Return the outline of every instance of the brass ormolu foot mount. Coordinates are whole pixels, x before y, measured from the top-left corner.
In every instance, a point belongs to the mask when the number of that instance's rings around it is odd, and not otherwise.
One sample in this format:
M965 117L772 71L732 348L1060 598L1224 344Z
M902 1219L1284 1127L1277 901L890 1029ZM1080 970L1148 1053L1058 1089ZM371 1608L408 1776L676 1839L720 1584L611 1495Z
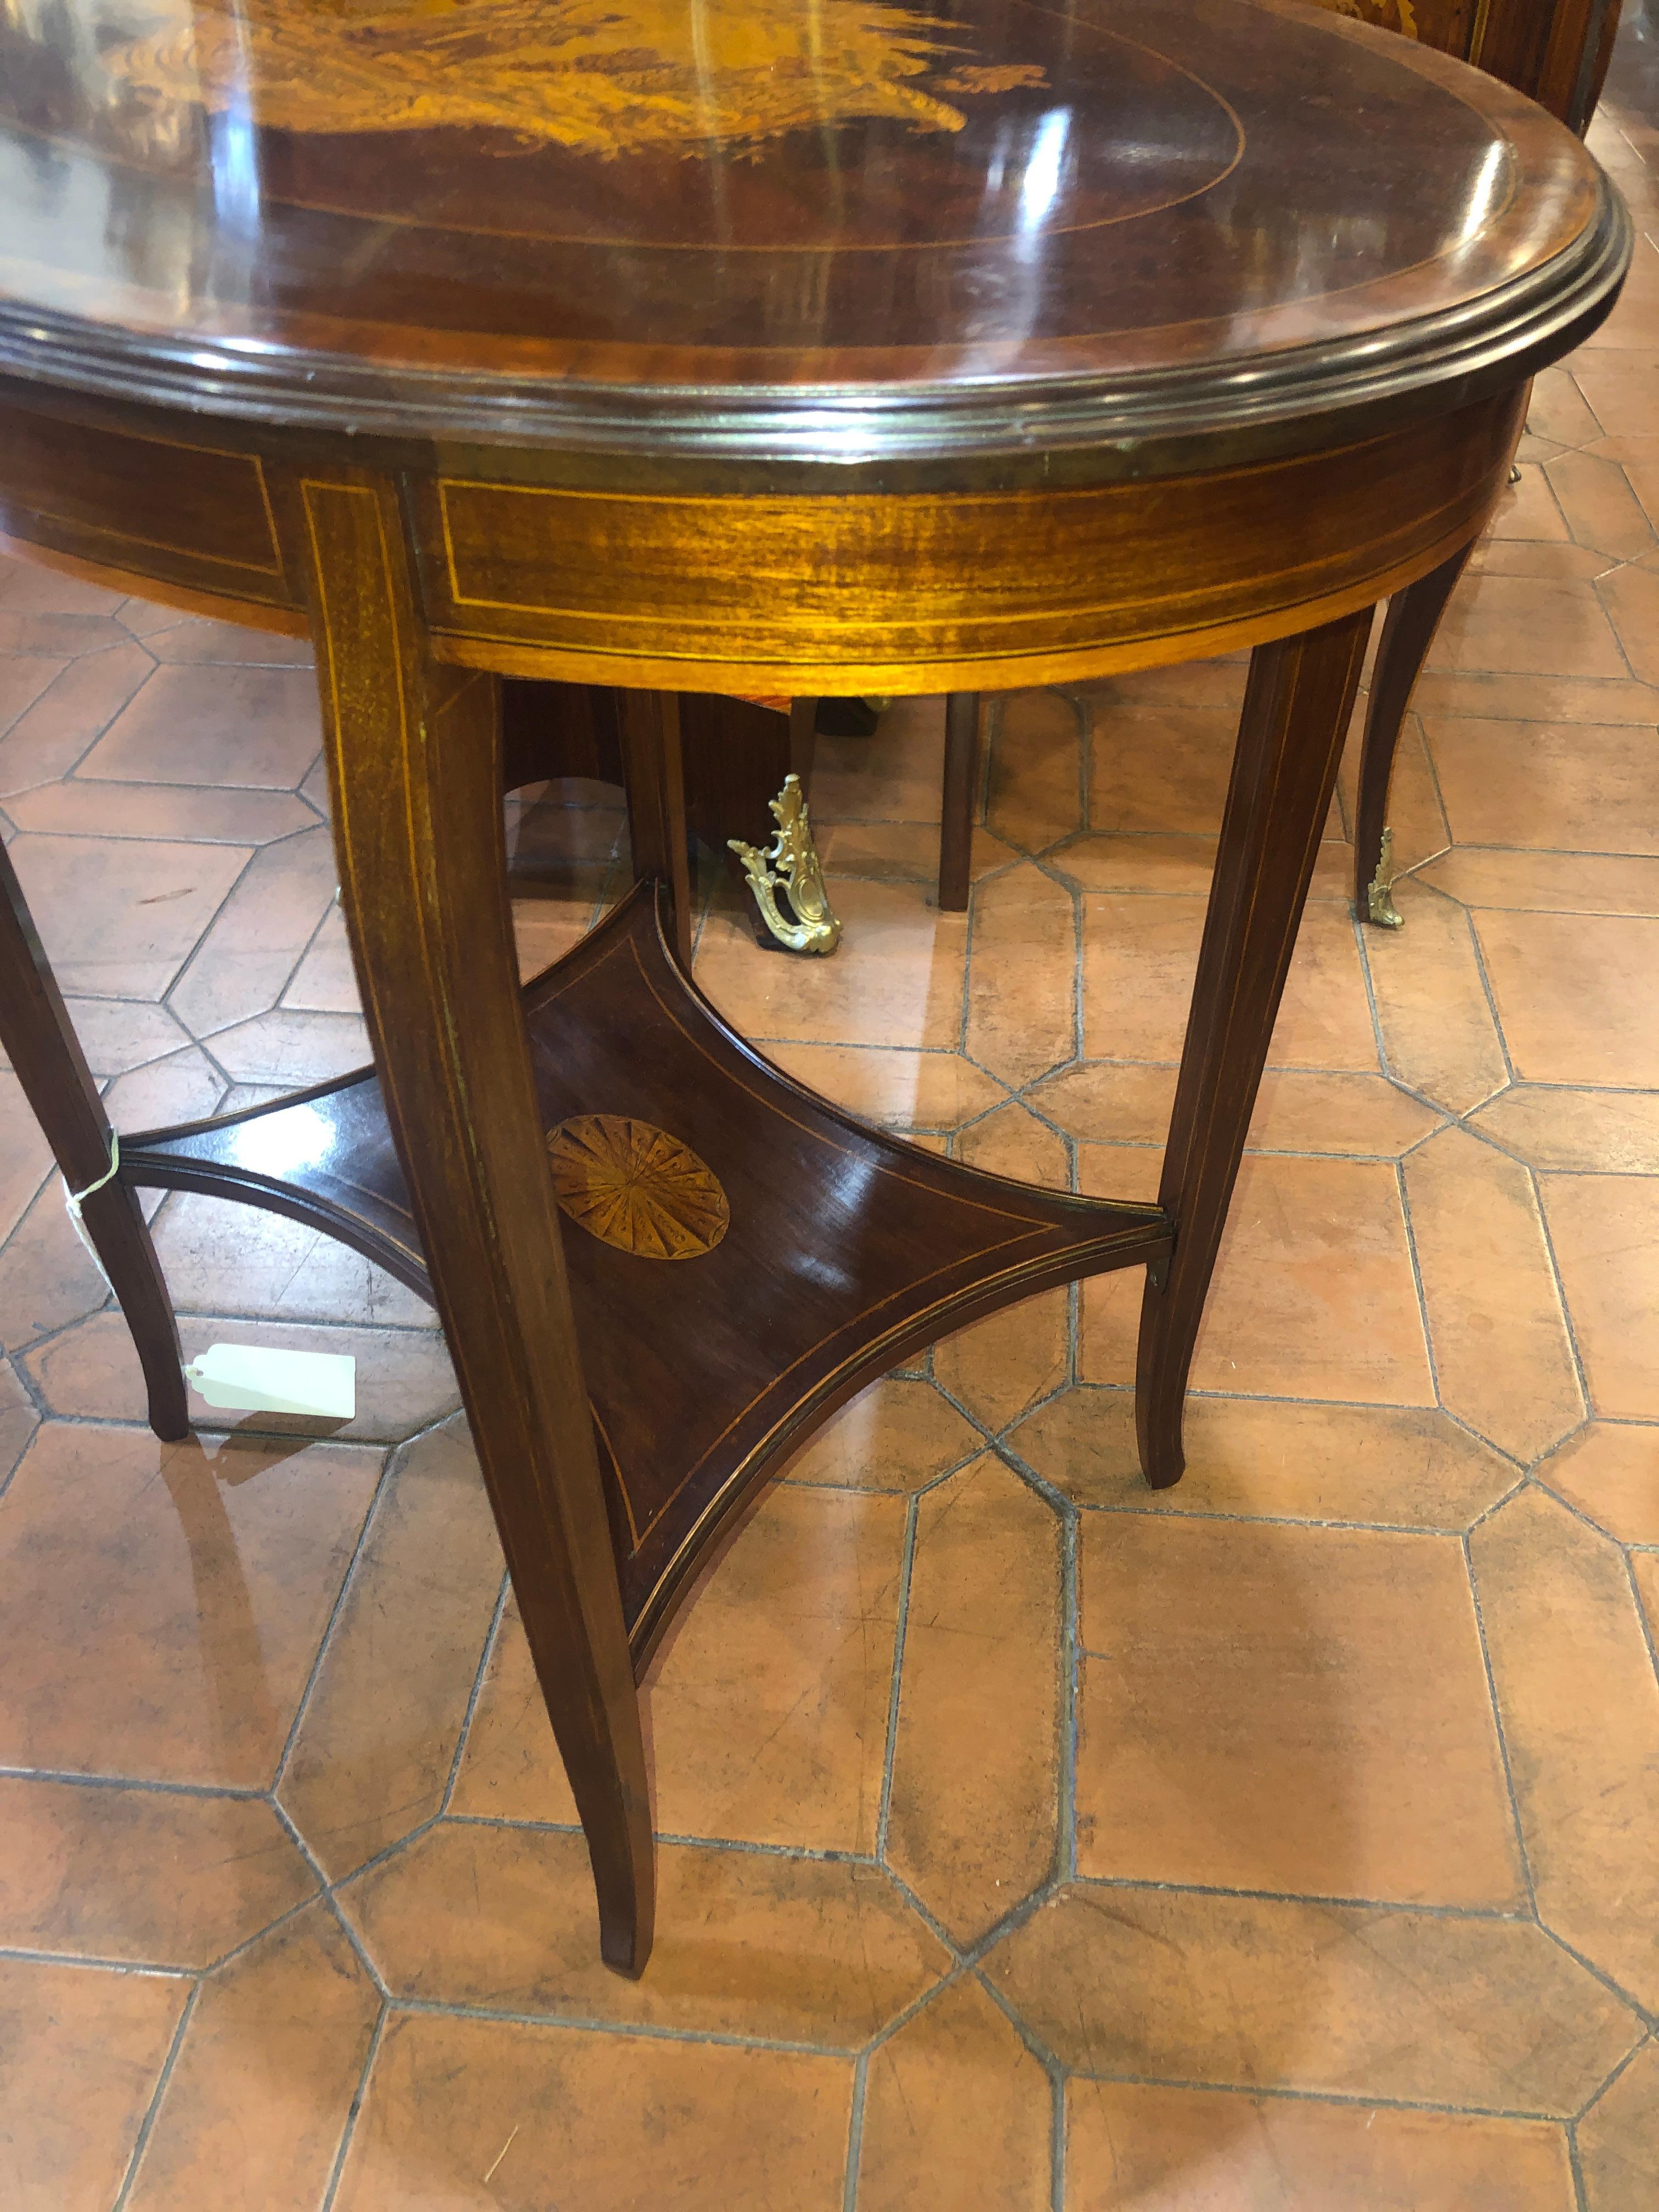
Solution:
M779 827L765 850L732 837L726 842L739 858L769 932L777 943L791 951L823 956L833 953L840 939L842 927L830 905L819 859L811 831L808 805L798 775L791 772L770 807ZM786 921L778 902L780 889L787 899L794 921Z
M1377 870L1368 889L1366 919L1372 924L1390 928L1403 927L1404 918L1395 906L1391 896L1395 875L1392 829L1385 827L1382 835Z

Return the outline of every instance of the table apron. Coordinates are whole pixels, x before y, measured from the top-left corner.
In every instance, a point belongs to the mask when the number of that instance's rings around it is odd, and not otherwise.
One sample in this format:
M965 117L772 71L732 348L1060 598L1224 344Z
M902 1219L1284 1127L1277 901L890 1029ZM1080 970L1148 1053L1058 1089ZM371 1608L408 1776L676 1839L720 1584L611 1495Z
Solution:
M396 483L438 657L512 674L685 690L807 694L1016 688L1249 647L1353 611L1424 574L1476 532L1501 488L1525 410L1524 387L1346 446L1188 477L1042 490L702 495L594 491L402 465L385 471ZM300 519L306 483L337 477L331 456L261 453L257 433L204 420L125 428L101 411L0 402L0 528L13 550L185 607L294 630L307 627ZM374 457L367 445L350 452L355 473Z

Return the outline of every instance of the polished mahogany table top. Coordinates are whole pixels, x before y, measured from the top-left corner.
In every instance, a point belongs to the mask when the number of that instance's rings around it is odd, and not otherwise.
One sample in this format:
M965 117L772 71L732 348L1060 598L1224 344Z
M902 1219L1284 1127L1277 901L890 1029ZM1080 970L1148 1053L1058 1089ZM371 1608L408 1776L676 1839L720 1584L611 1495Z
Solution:
M637 1973L652 1942L650 1789L634 1684L723 1526L833 1407L927 1342L1047 1287L1122 1267L1145 1270L1134 1407L1147 1480L1177 1480L1188 1368L1379 600L1397 594L1409 660L1506 479L1532 375L1606 315L1628 259L1629 218L1577 139L1507 87L1385 33L1281 0L4 0L0 57L0 529L74 573L314 638L338 872L375 1064L310 1093L114 1144L5 852L0 850L0 1031L133 1327L159 1435L188 1430L173 1312L135 1191L148 1185L240 1200L319 1227L433 1296L443 1320L540 1683L589 1842L606 1959ZM1086 678L1244 647L1253 653L1156 1205L1018 1185L859 1124L754 1053L694 983L680 694L971 691ZM561 963L520 989L501 854L501 674L613 685L637 890ZM600 1230L644 1191L686 1231L674 1255ZM1409 693L1385 637L1373 694Z
M0 23L0 374L243 418L544 445L810 459L1108 445L1128 470L1159 466L1159 435L1228 437L1407 392L1468 398L1517 376L1606 283L1623 247L1619 203L1577 141L1506 87L1407 41L1286 0L947 0L926 9L858 0L11 0Z

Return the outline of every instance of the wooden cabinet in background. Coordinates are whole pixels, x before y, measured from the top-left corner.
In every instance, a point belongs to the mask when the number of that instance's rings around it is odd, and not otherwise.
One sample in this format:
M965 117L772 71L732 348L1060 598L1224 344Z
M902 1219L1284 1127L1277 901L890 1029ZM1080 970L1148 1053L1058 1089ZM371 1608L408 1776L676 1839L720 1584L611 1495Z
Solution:
M1619 21L1620 0L1316 0L1332 11L1394 31L1470 63L1523 92L1582 133L1600 95Z

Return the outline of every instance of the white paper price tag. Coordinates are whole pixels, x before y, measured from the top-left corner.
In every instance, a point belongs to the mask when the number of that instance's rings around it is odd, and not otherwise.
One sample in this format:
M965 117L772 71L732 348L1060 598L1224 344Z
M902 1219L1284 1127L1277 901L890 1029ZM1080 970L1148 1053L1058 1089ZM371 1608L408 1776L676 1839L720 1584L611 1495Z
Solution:
M184 1370L185 1378L211 1407L222 1410L261 1411L347 1420L356 1416L355 1360L353 1357L216 1343Z

